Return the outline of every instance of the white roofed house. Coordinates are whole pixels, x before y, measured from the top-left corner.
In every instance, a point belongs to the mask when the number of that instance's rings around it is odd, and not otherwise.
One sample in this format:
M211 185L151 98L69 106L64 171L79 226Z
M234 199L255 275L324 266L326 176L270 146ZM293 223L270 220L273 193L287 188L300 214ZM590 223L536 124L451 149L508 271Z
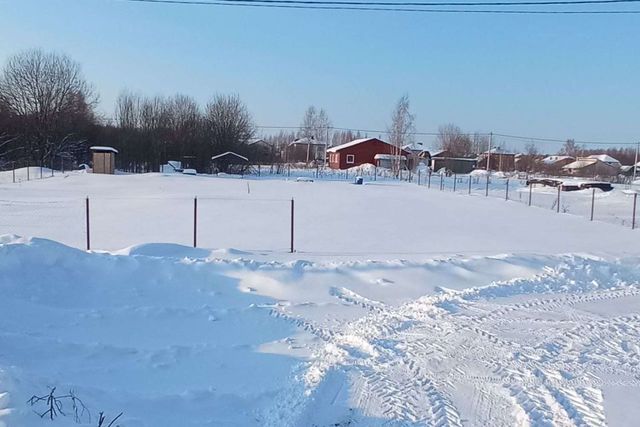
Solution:
M324 162L327 145L326 141L317 140L313 137L301 137L303 138L298 138L288 144L285 155L286 159L286 162L290 163L299 162L303 162L308 164L311 162Z
M598 155L591 155L587 157L591 159L596 159L611 166L615 167L619 169L622 166L620 161L606 154L602 154Z
M588 157L579 157L573 162L562 167L562 171L571 175L583 177L613 177L619 174L620 168L620 163L616 160L612 158L614 161L605 162L601 159L609 160L599 156L590 156Z
M573 156L559 155L551 155L546 157L541 160L541 165L543 169L547 172L552 173L559 173L563 167L577 160Z

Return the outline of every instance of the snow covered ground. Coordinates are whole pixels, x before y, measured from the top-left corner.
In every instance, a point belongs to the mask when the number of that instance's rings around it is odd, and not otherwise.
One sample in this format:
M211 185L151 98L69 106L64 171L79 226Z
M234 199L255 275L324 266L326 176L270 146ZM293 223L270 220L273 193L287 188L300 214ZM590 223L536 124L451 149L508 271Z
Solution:
M635 425L640 413L640 252L636 230L503 200L433 191L407 183L381 182L360 186L339 182L306 182L158 175L104 176L74 173L26 183L0 183L0 278L0 426L74 425L71 404L65 403L66 416L52 421L37 417L44 407L26 402L56 386L61 395L72 390L92 412L79 416L79 425L96 425L99 411L110 419L121 413L120 426L470 426ZM93 252L84 252L84 197L90 196ZM288 254L290 198L296 202L296 253ZM198 196L198 214L199 248L192 248L193 197Z

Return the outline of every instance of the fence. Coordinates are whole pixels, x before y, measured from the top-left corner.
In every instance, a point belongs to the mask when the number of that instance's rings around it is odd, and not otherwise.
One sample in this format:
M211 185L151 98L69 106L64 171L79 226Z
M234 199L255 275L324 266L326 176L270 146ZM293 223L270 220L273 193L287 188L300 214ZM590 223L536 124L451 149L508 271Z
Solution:
M34 166L33 164L25 161L13 161L11 162L6 162L0 166L0 183L16 183L52 177L56 174L64 173L64 169L54 170L54 168L41 165Z
M217 247L238 248L251 251L282 252L295 252L295 203L293 199L253 199L210 197L108 197L93 196L84 198L59 198L31 200L0 200L0 234L7 232L23 235L35 235L49 238L77 248L108 250L121 249L145 242L171 243L187 246L213 248Z
M38 185L14 193L11 200L0 200L0 234L6 232L47 237L78 248L119 249L143 242L161 242L209 248L232 247L255 251L288 252L296 250L327 251L346 242L337 243L336 236L365 236L376 234L380 237L360 243L357 248L369 248L371 242L388 241L403 233L402 227L391 234L388 224L378 212L381 204L386 204L386 197L394 197L395 191L389 184L398 179L387 175L365 175L365 184L380 184L377 197L354 186L316 187L326 197L318 200L323 204L332 199L331 207L318 210L314 205L316 193L310 194L306 187L295 185L287 195L303 202L298 206L289 198L265 198L278 193L265 181L266 190L249 191L249 179L246 192L234 193L238 198L208 196L190 197L179 196L184 190L183 184L191 181L186 177L176 182L175 193L161 194L157 197L127 197L125 187L116 186L104 195L95 192L88 200L76 192L74 197L63 198L64 192L56 192L56 197L49 197L48 186L40 190ZM411 205L414 212L434 208L426 192L448 192L464 197L490 197L561 213L578 215L593 221L601 221L636 228L637 193L619 187L608 193L592 190L565 192L549 187L527 186L525 179L467 175L411 174L404 172L401 177L421 191L399 191L403 198L399 206ZM448 215L456 215L463 207L461 198L455 209ZM305 174L298 170L291 170L291 179ZM296 217L298 207L302 221L298 227ZM350 197L358 197L357 201L345 204ZM399 239L395 244L399 250L404 247ZM282 179L282 175L273 174L274 178ZM37 197L28 197L32 190ZM447 203L445 199L439 198L439 203ZM261 179L269 179L263 173Z

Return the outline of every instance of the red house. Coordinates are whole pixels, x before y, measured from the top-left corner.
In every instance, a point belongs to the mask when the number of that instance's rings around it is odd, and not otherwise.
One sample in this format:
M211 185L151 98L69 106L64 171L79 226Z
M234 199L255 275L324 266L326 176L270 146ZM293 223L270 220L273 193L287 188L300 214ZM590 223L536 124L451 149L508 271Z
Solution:
M365 138L355 140L344 144L329 148L327 151L329 163L329 167L333 169L345 169L366 164L371 164L381 166L385 165L378 165L380 157L392 155L397 153L395 146L376 138ZM405 160L409 154L406 150L401 150L400 154ZM376 159L377 154L381 155Z

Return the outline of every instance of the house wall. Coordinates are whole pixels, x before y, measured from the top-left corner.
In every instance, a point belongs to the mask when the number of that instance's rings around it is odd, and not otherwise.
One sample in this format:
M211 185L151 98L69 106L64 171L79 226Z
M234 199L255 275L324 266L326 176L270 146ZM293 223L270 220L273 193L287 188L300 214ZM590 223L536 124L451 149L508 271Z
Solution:
M571 170L570 174L575 176L586 177L593 177L600 176L607 177L614 176L618 174L618 168L612 166L600 161L596 162L579 169L575 169Z
M482 155L478 161L477 166L482 169L486 168L487 162L488 160L490 169L495 171L510 172L515 171L515 155L507 153L491 153L490 157L485 154Z
M442 157L432 157L432 170L437 171L442 168L446 168L456 174L465 174L469 173L474 170L477 163L477 160L456 158Z
M375 154L393 154L394 148L393 146L375 138L353 146L344 148L335 153L328 153L329 157L329 166L333 169L345 169L369 163L376 165ZM354 163L347 163L348 156L354 155ZM403 150L402 155L407 157L411 154Z

